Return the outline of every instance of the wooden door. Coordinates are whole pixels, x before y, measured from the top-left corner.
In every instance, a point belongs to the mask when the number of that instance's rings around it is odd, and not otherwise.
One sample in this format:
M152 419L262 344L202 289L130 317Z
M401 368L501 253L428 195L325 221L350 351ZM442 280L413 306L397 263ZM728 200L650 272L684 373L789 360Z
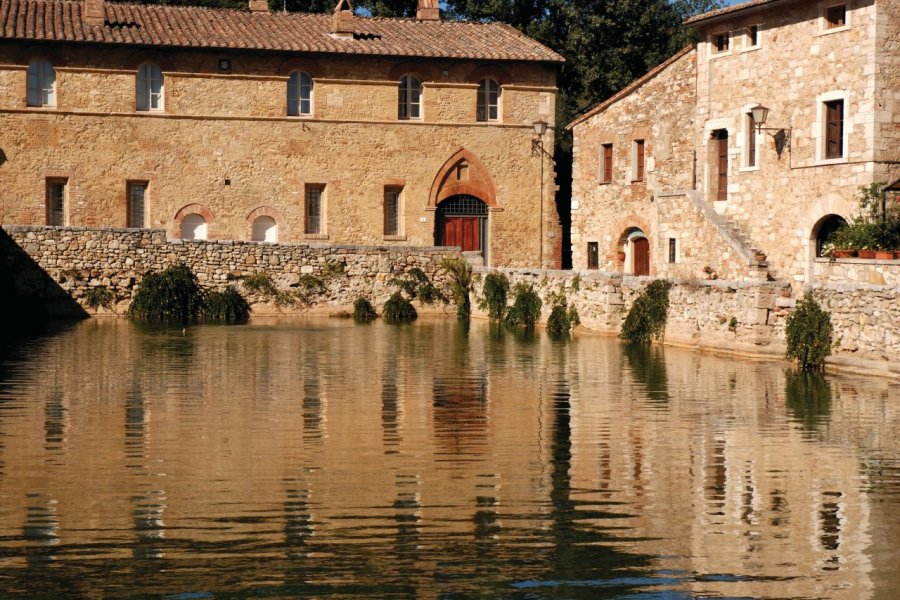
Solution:
M726 130L721 130L717 138L717 150L718 162L717 166L718 182L717 200L727 200L728 172L728 134Z
M448 246L459 246L464 251L481 251L480 230L480 223L481 219L477 217L445 217L443 229L443 245Z
M633 247L633 274L647 276L650 272L649 247L649 242L647 238L635 238L632 243Z

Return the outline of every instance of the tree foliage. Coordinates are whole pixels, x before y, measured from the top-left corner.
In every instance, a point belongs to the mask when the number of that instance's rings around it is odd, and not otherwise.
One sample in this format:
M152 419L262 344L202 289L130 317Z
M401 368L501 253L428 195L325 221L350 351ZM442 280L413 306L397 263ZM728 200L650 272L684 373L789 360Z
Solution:
M831 353L833 338L833 328L829 313L822 309L811 293L807 294L797 305L788 317L786 325L786 342L787 348L786 357L796 359L801 369L805 371L819 371L824 369L825 360Z
M619 337L626 342L640 344L646 344L655 339L661 338L665 330L669 305L669 292L671 288L671 283L665 280L654 280L641 292L635 300L623 323Z

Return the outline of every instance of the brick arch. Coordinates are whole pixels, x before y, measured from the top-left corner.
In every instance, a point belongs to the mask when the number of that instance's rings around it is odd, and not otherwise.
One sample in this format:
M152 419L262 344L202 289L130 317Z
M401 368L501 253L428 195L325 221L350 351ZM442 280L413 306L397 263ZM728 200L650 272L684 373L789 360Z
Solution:
M322 76L323 71L319 62L313 59L296 57L288 59L281 63L277 70L278 76L288 77L292 72L297 71L307 72L313 79Z
M182 221L188 214L200 214L206 221L208 225L215 222L215 218L212 212L204 206L196 203L192 203L184 206L176 212L174 218L180 229Z
M636 229L640 229L646 238L651 239L651 228L647 220L632 213L618 220L613 228L614 236L608 249L609 255L614 256L619 250L621 245L631 232Z
M279 240L283 232L283 225L281 212L274 208L267 206L260 206L251 211L246 217L246 239L252 239L253 229L253 224L256 219L262 216L267 216L272 218L275 222L279 231Z
M490 207L497 207L495 187L489 172L483 164L476 156L466 149L460 149L449 158L438 171L431 188L427 207L434 209L441 202L452 196L463 194L473 196L481 200ZM462 161L468 165L468 179L461 181L455 179L456 168Z
M415 77L422 83L435 80L433 68L421 62L408 61L397 64L389 70L388 76L390 80L399 82L400 78L405 75L411 75Z
M36 45L31 45L26 47L16 54L14 59L14 63L19 65L26 66L34 59L43 59L49 61L54 68L67 65L61 52L56 48Z
M174 70L174 66L171 60L163 53L150 50L146 50L133 53L126 58L125 63L126 68L136 70L143 64L151 63L156 65L164 72L170 72Z
M509 83L511 79L507 71L502 66L496 65L488 64L477 67L470 72L466 79L470 83L478 84L482 79L489 78L496 80L501 86Z

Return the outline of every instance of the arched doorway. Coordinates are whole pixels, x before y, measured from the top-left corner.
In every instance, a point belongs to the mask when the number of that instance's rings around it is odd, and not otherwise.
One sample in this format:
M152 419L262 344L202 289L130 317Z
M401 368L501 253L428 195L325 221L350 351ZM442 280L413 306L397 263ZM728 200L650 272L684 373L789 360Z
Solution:
M823 256L823 247L831 235L839 229L847 225L847 221L841 216L834 214L829 214L820 219L813 229L813 238L815 241L815 256L819 257Z
M624 272L630 274L638 276L648 276L650 273L650 247L649 240L641 228L631 227L624 231L619 240L619 250L625 253L624 266Z
M475 196L460 194L448 198L439 203L436 210L435 229L435 244L439 246L459 246L464 251L475 251L480 252L484 255L488 246L487 241L487 226L488 208L487 204Z

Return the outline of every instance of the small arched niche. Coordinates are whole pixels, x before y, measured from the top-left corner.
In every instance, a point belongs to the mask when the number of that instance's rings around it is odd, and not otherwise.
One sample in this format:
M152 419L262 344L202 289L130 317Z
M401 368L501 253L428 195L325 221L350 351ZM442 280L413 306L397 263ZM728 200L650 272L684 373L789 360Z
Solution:
M251 241L259 242L277 243L278 239L277 223L273 217L265 215L256 218L252 223Z
M181 238L188 241L197 240L207 240L207 221L200 213L192 213L185 216L181 223Z

